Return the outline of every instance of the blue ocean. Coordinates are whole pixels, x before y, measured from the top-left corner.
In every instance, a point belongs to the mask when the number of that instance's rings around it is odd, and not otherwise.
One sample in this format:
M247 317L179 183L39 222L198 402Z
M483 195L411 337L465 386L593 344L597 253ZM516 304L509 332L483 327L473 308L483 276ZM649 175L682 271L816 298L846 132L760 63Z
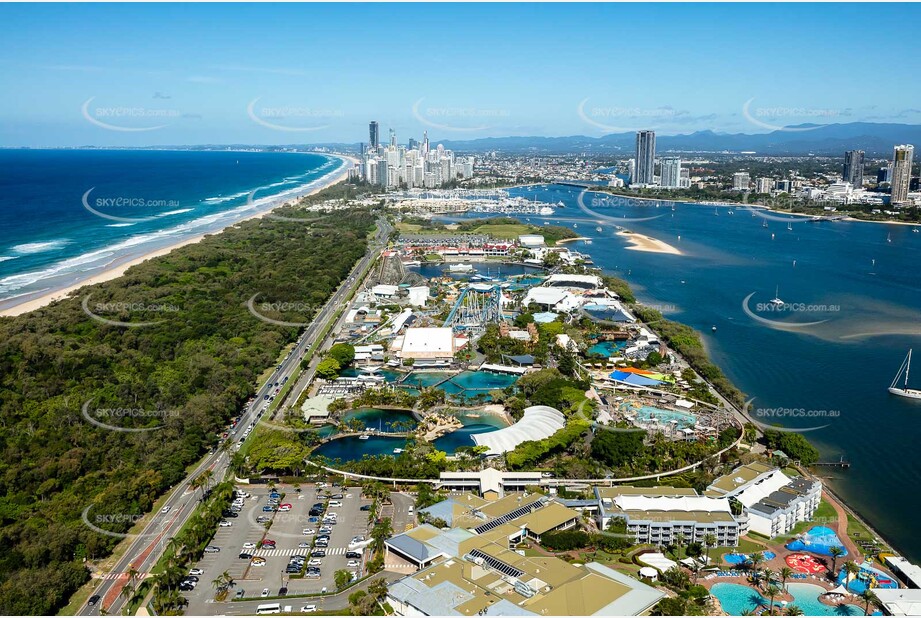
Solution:
M0 149L0 309L72 283L152 251L204 233L215 232L238 220L307 191L330 174L340 172L345 162L338 158L309 153L273 152L138 150L50 150Z

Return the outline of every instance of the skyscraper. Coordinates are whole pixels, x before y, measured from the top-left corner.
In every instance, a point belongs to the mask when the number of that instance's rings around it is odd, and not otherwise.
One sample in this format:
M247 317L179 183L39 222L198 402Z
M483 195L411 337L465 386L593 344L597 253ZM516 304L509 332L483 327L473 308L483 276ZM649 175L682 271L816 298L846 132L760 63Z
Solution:
M733 190L748 191L750 187L750 174L747 172L737 172L733 174L732 185Z
M681 159L677 157L666 157L661 160L660 182L659 185L664 188L677 188L680 186L681 172Z
M369 126L370 146L371 150L377 149L379 145L379 125L377 121L371 121Z
M845 156L843 172L843 180L851 184L854 189L860 189L863 185L864 159L865 153L861 150L846 151Z
M655 141L655 132L649 130L637 131L636 138L636 158L635 177L631 178L632 184L638 184L649 185L654 183Z
M908 197L914 148L913 145L897 145L894 150L893 162L891 176L891 198L890 203L893 205L901 205L909 203Z

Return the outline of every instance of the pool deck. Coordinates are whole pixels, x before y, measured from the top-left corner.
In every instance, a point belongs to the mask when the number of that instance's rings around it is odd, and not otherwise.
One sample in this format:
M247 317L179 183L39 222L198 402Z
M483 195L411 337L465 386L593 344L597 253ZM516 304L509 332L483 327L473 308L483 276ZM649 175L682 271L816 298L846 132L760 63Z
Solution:
M699 583L709 590L717 583L729 583L742 585L748 587L754 594L758 594L767 599L769 598L763 589L758 589L749 582L747 577L718 577L714 575L711 579L701 578ZM844 597L839 601L832 601L820 594L817 601L829 607L836 607L840 605L861 605L859 595L851 595ZM831 585L821 577L817 576L804 579L787 579L787 584L802 583L819 586L828 592L837 586ZM786 591L784 591L774 597L774 604L785 601L789 604L795 604L793 595ZM711 595L715 608L723 615L728 615L722 608L718 597ZM775 612L775 615L782 615L782 612ZM763 607L768 606L764 603Z

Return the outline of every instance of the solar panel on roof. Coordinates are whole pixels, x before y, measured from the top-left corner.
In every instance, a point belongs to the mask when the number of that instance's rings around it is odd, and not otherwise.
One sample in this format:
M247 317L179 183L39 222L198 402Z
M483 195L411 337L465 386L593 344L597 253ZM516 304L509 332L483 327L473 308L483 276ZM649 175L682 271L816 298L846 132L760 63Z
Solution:
M471 556L482 559L484 563L491 568L513 578L520 578L524 573L524 572L510 565L487 554L478 549L472 549L468 554Z
M505 515L499 517L491 521L474 528L474 530L477 534L481 534L508 522L528 514L541 507L545 504L541 499L525 506L521 507Z

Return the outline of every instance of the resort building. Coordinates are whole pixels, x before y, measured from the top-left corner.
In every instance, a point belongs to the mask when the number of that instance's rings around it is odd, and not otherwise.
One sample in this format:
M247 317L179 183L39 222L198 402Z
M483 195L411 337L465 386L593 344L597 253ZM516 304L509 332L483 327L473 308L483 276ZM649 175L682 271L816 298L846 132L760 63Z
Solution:
M528 290L527 294L521 304L526 307L532 304L538 305L543 309L553 310L557 312L568 312L578 307L582 304L580 298L566 289L550 287L533 287Z
M562 287L577 290L590 290L603 287L602 279L597 275L595 275L556 273L549 276L545 282L545 286L552 287Z
M885 588L873 588L872 592L876 595L880 602L885 615L894 616L917 616L921 615L921 590L917 589Z
M539 485L542 477L540 472L502 472L492 468L487 468L478 472L444 472L440 474L439 488L451 491L466 491L473 492L489 500L495 500L509 493L523 491L527 488Z
M798 477L791 479L779 469L762 463L752 463L735 469L731 473L717 479L706 489L705 496L733 499L740 503L748 516L750 530L772 538L776 536L789 533L798 522L811 520L821 500L822 486L821 482Z
M504 616L593 615L602 616L646 614L665 595L658 590L597 563L576 566L554 557L526 557L511 549L511 544L520 539L520 531L510 524L504 523L478 534L459 528L443 531L424 525L390 539L385 544L388 553L387 564L401 558L422 569L390 585L387 600L398 616L470 616L477 615Z
M532 406L525 409L522 418L512 426L486 433L475 434L471 437L477 445L489 447L486 456L497 456L512 450L523 442L541 440L551 436L565 426L565 417L560 411L548 406Z
M727 500L698 495L693 488L616 486L609 488L596 487L594 491L599 504L597 520L600 529L605 529L613 518L625 519L627 533L632 536L635 543L667 544L673 541L679 533L689 542L703 542L707 534L714 534L719 546L736 546L741 535L748 531L745 516L738 518L734 516Z

